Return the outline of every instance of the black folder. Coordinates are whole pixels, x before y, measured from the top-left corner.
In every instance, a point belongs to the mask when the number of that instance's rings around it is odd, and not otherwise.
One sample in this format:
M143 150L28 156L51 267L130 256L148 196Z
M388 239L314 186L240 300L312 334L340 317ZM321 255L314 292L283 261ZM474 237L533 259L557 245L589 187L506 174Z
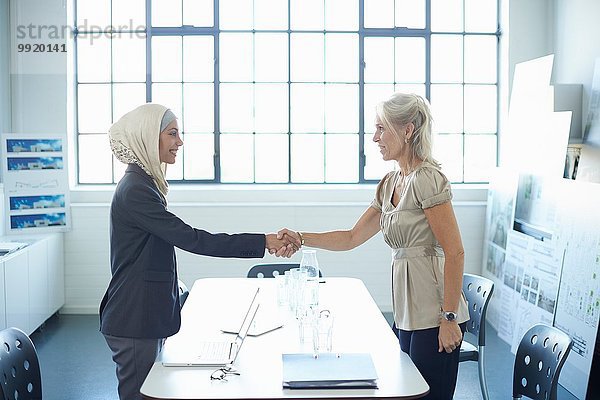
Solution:
M377 388L377 373L370 354L366 353L322 353L315 358L313 354L305 353L298 354L283 354L283 387L287 389L324 389Z

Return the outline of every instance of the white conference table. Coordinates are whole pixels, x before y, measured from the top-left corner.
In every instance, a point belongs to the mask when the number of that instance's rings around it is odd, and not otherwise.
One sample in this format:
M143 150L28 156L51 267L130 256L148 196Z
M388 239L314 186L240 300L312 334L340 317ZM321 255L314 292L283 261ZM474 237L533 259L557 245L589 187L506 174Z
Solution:
M182 329L175 335L167 339L163 351L193 351L194 343L203 340L225 340L234 336L221 333L220 328L237 327L249 302L249 297L254 288L260 286L260 306L255 322L260 325L262 317L271 319L275 314L280 315L284 323L283 327L260 336L247 336L235 363L240 376L228 376L226 381L211 380L210 376L216 367L164 367L159 358L152 368L141 388L141 393L148 399L288 399L380 398L409 399L422 397L429 392L429 387L407 354L401 351L396 338L362 281L352 278L326 278L324 283L320 283L320 296L319 307L329 309L334 317L333 340L333 353L370 353L378 375L378 389L329 389L291 390L282 388L282 353L312 352L312 342L300 342L297 322L285 308L277 305L276 279L228 278L209 278L196 280L182 311Z

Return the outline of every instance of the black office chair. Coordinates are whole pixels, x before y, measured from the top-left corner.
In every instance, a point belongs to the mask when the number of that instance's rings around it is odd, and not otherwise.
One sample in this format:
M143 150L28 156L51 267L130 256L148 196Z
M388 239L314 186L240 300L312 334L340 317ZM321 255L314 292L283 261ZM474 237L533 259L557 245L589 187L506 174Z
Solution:
M178 279L179 293L180 304L181 308L182 308L189 294L189 291L187 287L183 281L179 280Z
M513 399L520 399L523 395L535 400L557 400L557 386L560 372L572 346L572 340L567 334L556 328L541 324L537 324L530 328L521 339L515 358L513 381Z
M247 274L247 278L273 278L278 275L283 275L287 271L291 269L300 267L300 263L271 263L267 264L257 264L250 268ZM319 277L323 277L322 272L319 268Z
M464 274L463 279L463 291L467 299L470 319L467 323L466 331L471 335L465 335L466 338L473 337L475 344L464 339L461 345L459 358L459 362L468 361L474 361L478 362L478 369L479 381L483 399L489 400L489 396L487 386L484 368L485 354L485 336L486 314L488 304L494 288L494 283L490 280L477 275L469 274Z
M11 327L0 331L0 398L6 400L42 399L42 385L40 367L36 350L31 340L24 332L19 329Z

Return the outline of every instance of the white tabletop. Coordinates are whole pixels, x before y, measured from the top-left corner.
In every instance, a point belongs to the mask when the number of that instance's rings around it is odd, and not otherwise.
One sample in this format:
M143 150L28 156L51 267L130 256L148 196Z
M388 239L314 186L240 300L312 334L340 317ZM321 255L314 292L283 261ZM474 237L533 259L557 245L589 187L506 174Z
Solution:
M291 390L282 388L282 353L312 352L312 344L300 342L297 322L284 308L277 305L275 279L221 278L196 280L182 312L182 326L180 332L167 340L164 351L193 350L194 343L200 340L228 339L232 336L221 333L220 328L234 326L236 321L241 321L253 288L261 286L260 297L261 305L256 318L259 325L262 318L270 318L279 314L284 323L284 327L257 337L247 337L235 364L241 375L228 377L227 381L211 381L210 376L215 367L164 367L159 360L153 366L141 389L142 394L147 398L156 399L273 399L316 398L418 398L428 393L429 387L406 353L402 352L396 338L362 281L350 278L327 278L320 286L320 298L319 307L329 309L334 317L333 352L346 353L370 353L376 368L378 377L378 389L361 389Z

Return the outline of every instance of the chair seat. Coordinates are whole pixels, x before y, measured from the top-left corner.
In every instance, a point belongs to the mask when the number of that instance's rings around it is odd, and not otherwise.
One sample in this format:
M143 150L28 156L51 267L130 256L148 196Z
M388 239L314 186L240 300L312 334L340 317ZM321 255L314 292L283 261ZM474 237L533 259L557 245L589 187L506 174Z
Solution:
M461 345L459 358L459 362L466 361L478 361L479 357L479 355L478 348L472 344L466 341L462 341Z

